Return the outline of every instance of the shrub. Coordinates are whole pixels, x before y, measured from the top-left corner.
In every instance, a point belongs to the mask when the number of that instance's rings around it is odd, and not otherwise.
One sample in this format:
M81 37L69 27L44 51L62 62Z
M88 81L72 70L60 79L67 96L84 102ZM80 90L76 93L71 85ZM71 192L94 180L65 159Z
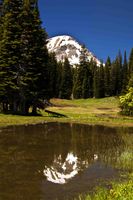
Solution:
M126 115L133 116L133 87L130 87L128 90L127 94L126 95L120 96L120 106L122 110L122 113Z

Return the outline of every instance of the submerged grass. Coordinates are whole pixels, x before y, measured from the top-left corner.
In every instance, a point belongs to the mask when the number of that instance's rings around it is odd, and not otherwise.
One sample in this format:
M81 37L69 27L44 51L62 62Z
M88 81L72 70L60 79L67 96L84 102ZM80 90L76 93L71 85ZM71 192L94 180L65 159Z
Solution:
M42 110L41 112L42 116L26 116L10 115L0 114L0 126L16 125L23 124L32 124L50 122L66 122L77 123L96 124L110 126L133 126L133 117L128 117L120 115L119 102L118 98L112 97L107 97L109 98L97 99L92 98L90 99L70 100L52 99L51 102L54 105L48 108L51 111L57 112L65 115L68 117L55 117L51 115L49 115Z
M118 183L118 181L108 182L110 183L105 184L106 186L97 187L94 191L94 192L90 194L89 192L85 195L79 195L79 197L73 200L133 200L133 153L129 144L126 149L116 161L115 168L118 169L120 168L131 172L127 174L121 174L121 178ZM131 138L131 143L132 141L132 136ZM130 143L130 141L128 142Z
M102 188L101 186L101 188L97 188L95 192L94 191L93 195L87 195L85 196L81 195L76 199L74 200L133 200L133 174L130 174L129 180L122 183L114 183L110 184L112 185L111 189Z

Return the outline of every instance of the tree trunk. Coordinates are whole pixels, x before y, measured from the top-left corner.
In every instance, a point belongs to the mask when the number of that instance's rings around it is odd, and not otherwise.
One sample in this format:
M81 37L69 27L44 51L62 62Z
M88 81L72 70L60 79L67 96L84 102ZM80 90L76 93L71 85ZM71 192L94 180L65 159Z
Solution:
M3 102L2 104L2 108L3 112L8 112L8 103Z
M18 111L17 108L17 102L15 100L13 103L13 113L16 113Z
M20 113L23 115L28 115L29 111L29 109L30 105L24 100L20 103Z
M32 110L32 114L35 115L37 115L37 108L36 104L33 104Z

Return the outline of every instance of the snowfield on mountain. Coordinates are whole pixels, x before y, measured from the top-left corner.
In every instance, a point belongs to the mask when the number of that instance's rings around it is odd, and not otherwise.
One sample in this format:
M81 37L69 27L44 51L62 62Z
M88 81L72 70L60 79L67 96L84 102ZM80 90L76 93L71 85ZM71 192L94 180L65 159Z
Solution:
M49 51L50 52L54 52L56 56L58 62L59 61L64 61L65 57L67 57L71 65L78 65L80 63L80 59L82 47L83 46L72 37L67 35L63 35L61 36L56 36L49 39L48 40L47 47ZM91 59L96 62L99 67L101 63L99 59L95 56L94 56L92 52L90 52L87 48L86 54L87 60L90 61Z

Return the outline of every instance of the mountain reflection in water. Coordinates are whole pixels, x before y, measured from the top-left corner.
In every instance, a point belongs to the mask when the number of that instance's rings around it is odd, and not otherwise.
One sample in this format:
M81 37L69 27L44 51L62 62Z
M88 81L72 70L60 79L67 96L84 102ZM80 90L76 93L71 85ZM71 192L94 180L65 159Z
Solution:
M91 126L76 124L47 123L49 124L30 126L23 126L1 129L0 134L0 199L5 200L18 200L22 199L27 200L61 200L75 198L80 193L84 194L99 184L103 183L103 181L107 181L118 177L120 171L126 172L133 169L133 129L119 129L100 126Z
M51 167L49 167L45 166L45 168L43 172L44 174L47 178L47 180L53 183L60 184L64 184L66 183L75 176L77 175L80 169L81 168L77 165L81 165L78 160L78 157L71 152L72 153L68 153L64 162L62 162L62 156L60 155L57 157L55 157L53 163ZM88 167L89 163L85 161L82 161L82 165L86 168ZM94 160L96 160L98 159L98 155L96 154L94 154Z
M78 163L77 156L74 156L73 153L68 153L68 154L64 163L60 162L62 161L62 158L60 154L59 157L55 158L53 162L53 165L49 168L48 168L43 171L45 176L46 176L48 181L55 183L61 184L65 184L68 180L72 178L77 174L78 174Z

